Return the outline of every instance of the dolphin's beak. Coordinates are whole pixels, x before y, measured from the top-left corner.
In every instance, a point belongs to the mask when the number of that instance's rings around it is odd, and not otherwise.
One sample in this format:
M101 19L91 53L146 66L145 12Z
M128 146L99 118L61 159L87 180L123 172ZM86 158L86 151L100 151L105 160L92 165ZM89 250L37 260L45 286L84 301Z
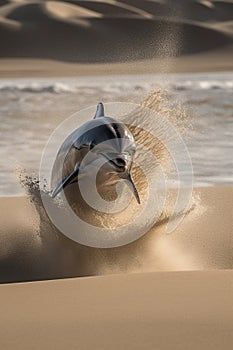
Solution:
M140 198L137 190L130 173L130 169L128 168L127 170L127 159L124 157L120 156L116 157L112 157L106 154L102 154L109 162L113 164L118 171L120 178L128 180L127 183L131 190L132 190L135 197L139 205L141 203L140 200ZM130 167L131 169L131 164Z
M111 164L116 168L118 172L124 172L126 169L127 164L127 160L124 156L120 155L116 156L115 154L106 154L102 153L102 156Z
M127 181L128 179L127 183L131 190L132 190L135 197L139 205L141 202L140 203L140 198L136 187L134 183L130 173L128 172L127 172L125 177L124 177Z
M64 188L68 185L75 181L77 177L79 172L79 168L77 168L77 169L73 171L70 175L61 181L60 183L55 189L52 194L52 198L56 197L61 191Z

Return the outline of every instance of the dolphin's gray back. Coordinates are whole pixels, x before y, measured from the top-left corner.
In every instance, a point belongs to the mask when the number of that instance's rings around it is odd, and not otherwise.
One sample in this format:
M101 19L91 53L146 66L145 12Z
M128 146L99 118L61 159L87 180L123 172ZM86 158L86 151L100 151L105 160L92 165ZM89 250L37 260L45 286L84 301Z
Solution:
M110 139L116 138L120 139L127 138L133 142L134 140L132 135L126 126L122 123L113 118L107 117L102 117L100 118L91 120L85 123L81 126L72 132L66 139L61 146L58 152L58 155L65 152L66 153L73 146L78 149L86 145L94 144L95 145Z

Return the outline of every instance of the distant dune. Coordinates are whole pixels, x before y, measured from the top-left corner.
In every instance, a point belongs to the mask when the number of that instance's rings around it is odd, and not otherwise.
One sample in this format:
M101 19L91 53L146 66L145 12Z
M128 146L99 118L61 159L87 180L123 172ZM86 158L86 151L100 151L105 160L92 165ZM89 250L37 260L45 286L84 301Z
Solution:
M197 1L185 0L173 1L169 0L159 1L134 0L114 1L107 0L99 1L74 0L66 1L12 1L2 0L0 4L0 39L1 45L0 58L30 58L49 59L68 62L83 63L100 63L134 61L147 59L182 56L219 49L224 49L232 45L233 31L233 3L225 1Z

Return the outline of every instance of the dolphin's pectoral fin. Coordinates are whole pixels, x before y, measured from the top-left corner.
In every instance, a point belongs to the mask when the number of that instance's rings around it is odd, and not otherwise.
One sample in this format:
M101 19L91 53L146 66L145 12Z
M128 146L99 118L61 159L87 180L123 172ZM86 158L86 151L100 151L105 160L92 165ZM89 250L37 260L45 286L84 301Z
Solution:
M128 176L124 178L128 180L127 183L131 190L132 190L135 197L139 205L141 203L140 200L140 198L136 187L134 183L130 174L129 172L127 175Z
M73 182L74 182L75 178L77 178L79 171L79 167L71 173L67 178L63 179L60 183L55 189L52 194L52 198L56 197L61 191L64 188L69 184Z
M104 117L104 108L103 103L99 102L101 103L98 103L96 113L94 117L94 119L96 119L100 117Z

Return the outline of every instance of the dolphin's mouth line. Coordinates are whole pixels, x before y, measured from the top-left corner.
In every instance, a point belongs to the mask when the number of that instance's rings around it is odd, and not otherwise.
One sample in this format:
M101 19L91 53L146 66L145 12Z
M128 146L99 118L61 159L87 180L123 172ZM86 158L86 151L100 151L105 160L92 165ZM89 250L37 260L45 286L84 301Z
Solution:
M126 162L123 158L119 157L119 156L114 159L109 157L105 154L102 153L101 155L112 165L113 165L115 169L119 170L121 172L126 171Z
M115 167L120 170L123 171L125 170L125 165L121 166L122 165L117 165L113 160L109 160L110 163L114 165L114 167Z

